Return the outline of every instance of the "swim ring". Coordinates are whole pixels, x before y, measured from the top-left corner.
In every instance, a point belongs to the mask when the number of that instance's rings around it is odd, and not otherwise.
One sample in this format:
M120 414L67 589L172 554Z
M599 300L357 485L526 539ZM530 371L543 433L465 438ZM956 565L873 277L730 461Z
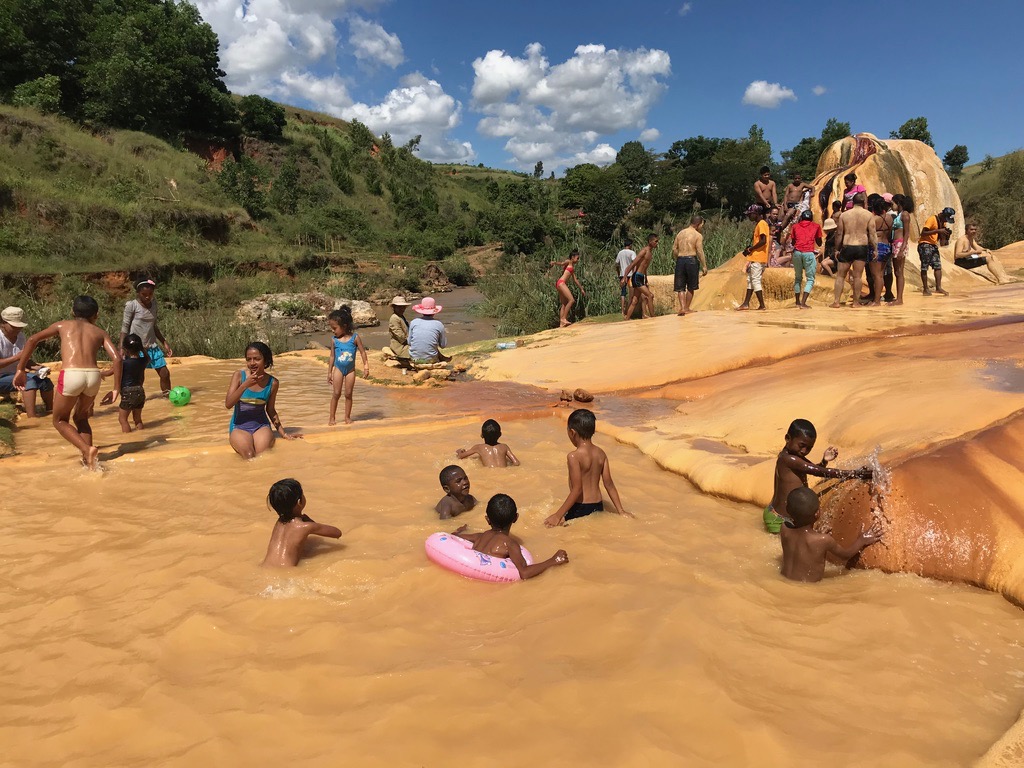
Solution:
M493 557L474 550L471 542L451 534L438 532L431 535L425 542L425 550L428 558L442 567L472 579L494 582L511 582L520 580L520 574L511 559ZM522 547L523 556L527 564L533 564L532 555Z

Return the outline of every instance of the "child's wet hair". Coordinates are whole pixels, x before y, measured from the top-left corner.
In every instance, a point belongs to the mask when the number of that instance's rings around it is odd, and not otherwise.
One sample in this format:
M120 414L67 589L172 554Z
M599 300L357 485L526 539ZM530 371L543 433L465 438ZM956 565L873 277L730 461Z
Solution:
M803 419L795 419L790 425L787 431L787 435L794 437L798 435L809 437L815 440L817 436L815 427L809 420Z
M88 319L98 315L99 307L95 299L90 296L84 295L80 295L73 300L72 313L75 318Z
M483 423L481 431L481 436L486 445L496 445L501 436L501 429L499 423L495 420L489 419Z
M786 505L788 513L793 519L797 527L803 527L813 523L820 506L820 501L817 493L805 486L801 486L791 491L787 498Z
M328 321L332 321L338 324L344 332L351 332L353 328L353 319L351 310L348 305L343 305L339 309L332 311L328 316Z
M273 354L270 348L266 343L259 341L253 341L248 344L245 350L246 356L249 350L255 350L260 354L264 361L264 368L268 369L273 366Z
M441 470L439 474L439 482L443 489L447 489L453 477L459 472L463 472L462 468L457 465L448 465Z
M588 409L576 409L569 417L567 423L568 428L576 432L578 436L584 439L588 439L592 438L596 430L596 418L592 411Z
M144 346L141 338L138 334L130 333L125 336L123 344L123 349L134 357L141 357L144 353Z
M507 529L518 519L518 512L516 503L508 494L498 493L491 497L486 508L486 517L492 528Z
M296 479L287 478L275 482L271 487L267 499L268 504L278 515L281 522L287 522L294 517L295 508L303 496L302 486Z

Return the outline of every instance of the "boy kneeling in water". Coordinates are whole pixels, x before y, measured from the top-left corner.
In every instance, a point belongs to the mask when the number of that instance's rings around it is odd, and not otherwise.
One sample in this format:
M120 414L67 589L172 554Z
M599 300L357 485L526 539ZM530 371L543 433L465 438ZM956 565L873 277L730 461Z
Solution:
M483 533L471 534L464 533L467 526L463 525L451 534L472 543L475 551L493 557L510 559L517 569L522 580L528 579L539 575L552 566L565 564L569 561L565 550L559 550L548 560L530 565L526 563L521 547L510 534L510 528L518 519L518 512L516 502L508 495L498 493L489 500L486 510L486 519L492 530Z
M787 496L787 508L793 522L786 521L780 535L783 554L781 574L792 581L817 582L823 579L826 557L830 554L845 562L856 556L866 547L880 540L882 535L879 524L876 520L867 532L862 529L858 537L847 547L841 547L830 534L813 531L813 526L817 519L820 504L818 495L807 487L798 487Z
M297 565L302 553L304 543L311 534L338 539L343 534L337 527L317 523L302 512L307 504L301 485L297 480L288 478L277 482L272 485L267 499L270 506L278 515L279 519L275 524L262 566L279 567L292 567Z

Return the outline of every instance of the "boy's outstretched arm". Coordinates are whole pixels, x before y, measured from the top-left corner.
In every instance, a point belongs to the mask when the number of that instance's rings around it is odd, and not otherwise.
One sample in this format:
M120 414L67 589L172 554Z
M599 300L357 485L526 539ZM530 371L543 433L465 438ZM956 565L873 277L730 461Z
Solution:
M615 485L610 472L610 463L606 456L602 476L602 480L610 498L619 515L627 516L633 518L634 515L624 510L622 505Z
M480 456L480 446L479 444L467 449L463 449L461 448L456 450L456 457L460 459L468 458L475 455Z
M550 558L541 562L528 565L523 557L521 547L515 542L510 539L508 546L509 557L519 572L521 579L526 580L537 576L553 566L568 563L567 553L563 550L559 550Z
M520 466L521 464L519 460L512 451L510 447L506 446L506 458L508 462L514 466Z
M563 524L565 516L575 503L581 500L583 492L582 483L582 472L577 458L574 453L570 453L567 460L570 489L566 499L556 512L545 520L545 526L554 527Z
M788 468L793 471L819 477L838 479L858 478L863 479L871 479L873 475L873 470L867 466L852 470L831 469L811 462L805 458L784 452L779 460Z
M311 522L306 525L310 526L309 534L338 539L342 536L342 532L337 527L325 524Z
M830 542L827 549L828 552L841 560L845 561L849 560L861 552L866 547L878 541L882 538L882 531L879 522L876 520L866 532L862 529L859 535L851 544L846 547L841 547L835 539L830 537Z

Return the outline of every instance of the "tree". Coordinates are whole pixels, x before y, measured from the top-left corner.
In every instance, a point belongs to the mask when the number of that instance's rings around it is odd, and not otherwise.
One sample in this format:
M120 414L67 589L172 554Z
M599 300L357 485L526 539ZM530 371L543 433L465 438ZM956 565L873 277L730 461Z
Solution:
M535 165L533 175L536 180L542 178L544 170L542 161L538 161Z
M46 75L39 78L25 82L14 88L12 103L16 106L31 107L45 113L53 113L59 111L61 100L60 80L54 75Z
M627 190L634 195L640 194L642 188L650 182L654 164L651 156L639 141L631 141L623 144L616 157L616 163L622 170Z
M800 173L805 180L813 179L816 175L818 162L821 156L828 147L835 142L848 137L851 133L850 123L846 122L841 122L834 118L829 118L819 138L808 137L803 139L790 150L781 153L783 159L785 172L789 177L796 173Z
M995 159L988 153L984 158L981 164L983 171L990 171L994 168L996 163Z
M291 151L283 164L270 190L270 201L281 213L294 214L297 210L300 193L300 173L294 151Z
M361 150L370 151L377 141L376 138L366 125L358 120L354 119L350 122L349 129L349 134L353 144L357 149Z
M964 145L956 145L945 154L943 159L943 163L951 177L955 178L959 178L963 168L969 161L968 148Z
M894 139L913 140L921 141L931 147L934 147L927 120L925 117L916 117L908 120L896 131L890 132L890 138Z
M284 109L272 101L264 97L256 95L247 95L240 100L238 104L242 130L245 135L253 136L272 141L281 138L283 134L283 129L286 124L286 117Z

